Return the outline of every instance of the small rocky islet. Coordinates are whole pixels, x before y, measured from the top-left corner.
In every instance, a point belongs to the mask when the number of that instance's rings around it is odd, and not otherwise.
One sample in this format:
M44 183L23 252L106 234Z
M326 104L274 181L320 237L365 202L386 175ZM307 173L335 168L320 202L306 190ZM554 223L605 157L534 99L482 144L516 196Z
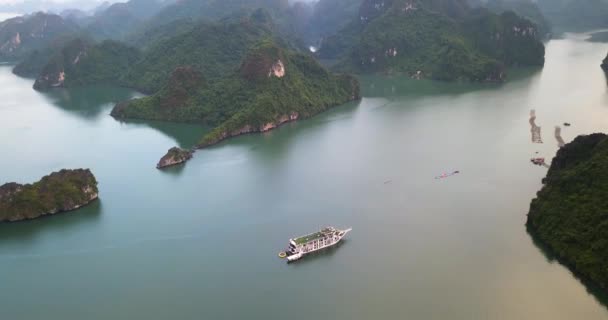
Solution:
M43 177L40 181L30 184L6 183L0 187L0 222L14 222L33 219L49 215L76 210L98 199L99 195L96 178L89 169L78 169L74 170L62 170Z
M157 165L157 169L161 169L177 165L184 163L192 158L194 151L190 150L183 149L178 147L174 147L169 149L166 155L161 158Z

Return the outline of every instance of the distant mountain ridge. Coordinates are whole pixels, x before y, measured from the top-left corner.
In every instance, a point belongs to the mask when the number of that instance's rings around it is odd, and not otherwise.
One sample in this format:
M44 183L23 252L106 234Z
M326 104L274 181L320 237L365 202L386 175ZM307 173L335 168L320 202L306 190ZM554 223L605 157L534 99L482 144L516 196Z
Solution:
M551 33L552 26L535 2L531 0L490 0L484 5L490 10L495 13L500 14L506 11L512 11L521 16L535 23L542 37Z

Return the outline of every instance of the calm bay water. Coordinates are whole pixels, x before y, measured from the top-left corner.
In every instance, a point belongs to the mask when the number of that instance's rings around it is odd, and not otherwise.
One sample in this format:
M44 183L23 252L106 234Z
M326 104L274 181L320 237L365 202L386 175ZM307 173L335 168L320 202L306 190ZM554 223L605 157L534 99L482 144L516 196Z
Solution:
M364 100L266 134L241 137L199 152L187 166L158 172L154 165L165 150L175 145L192 146L205 130L196 126L161 123L120 123L108 115L113 103L136 95L128 90L102 87L38 93L31 89L32 81L15 77L7 66L0 66L0 182L31 182L59 168L91 168L100 182L101 201L76 212L24 223L0 225L0 305L1 319L352 319L608 319L607 298L595 293L533 243L524 226L529 203L539 188L546 169L530 165L529 159L537 153L550 159L558 149L552 128L566 121L573 125L561 131L567 143L579 134L608 130L608 82L598 65L608 51L608 45L584 42L581 35L548 42L546 68L516 72L509 83L502 85L447 84L398 78L364 77ZM276 256L290 237L314 231L327 224L355 229L340 247L288 266ZM528 120L530 109L535 109L545 144L532 145ZM445 180L434 180L435 175L460 169L461 174Z

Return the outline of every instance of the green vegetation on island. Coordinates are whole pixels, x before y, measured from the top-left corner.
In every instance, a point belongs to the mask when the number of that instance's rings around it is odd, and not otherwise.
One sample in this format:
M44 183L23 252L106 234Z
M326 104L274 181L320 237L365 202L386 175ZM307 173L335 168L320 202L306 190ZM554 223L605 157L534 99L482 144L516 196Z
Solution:
M111 113L115 118L125 118L196 122L215 127L201 141L199 147L214 144L226 138L247 133L268 131L283 123L313 116L331 107L359 98L359 84L355 78L345 75L333 75L321 66L310 56L297 53L280 46L270 38L265 38L248 52L239 69L216 81L210 82L205 81L204 74L190 67L177 68L166 86L155 95L118 104Z
M161 0L128 0L130 1L113 3L88 19L83 28L86 33L98 40L104 40L108 39L121 40L134 30L146 22L162 10L169 2Z
M310 19L306 26L305 32L307 33L306 38L317 39L327 37L332 35L341 30L358 17L361 0L319 0L314 6Z
M340 60L336 69L359 73L403 73L418 77L424 77L442 80L503 81L505 74L505 66L542 66L544 62L544 46L539 40L538 30L533 23L509 11L498 15L490 12L486 9L470 9L465 1L431 0L394 0L390 1L374 0L365 0L362 5L359 17L336 35L325 39L319 53L321 57Z
M31 15L17 17L0 22L0 61L18 61L35 50L45 48L61 37L78 31L79 27L75 24L65 20L57 15L39 12Z
M288 0L212 0L208 1L194 0L181 0L173 3L165 7L151 19L146 23L146 28L152 28L164 25L177 20L186 19L194 19L209 22L213 22L228 16L258 9L263 9L270 12L282 12L289 7Z
M189 66L203 73L208 80L216 80L227 76L237 70L248 49L263 38L273 37L273 27L272 20L264 10L257 10L250 16L228 19L215 23L200 23L193 27L187 22L178 22L165 32L160 29L147 34L149 47L142 51L111 40L98 43L80 38L69 41L59 49L54 49L54 54L42 69L34 87L40 91L56 87L67 87L98 83L110 83L130 87L149 94L155 93L165 86L172 72L180 66ZM42 54L32 55L15 69L14 73L36 70L45 56ZM172 36L174 32L180 33Z
M235 71L244 57L248 49L261 39L272 36L272 23L270 18L264 10L258 10L251 16L235 19L229 19L215 23L201 23L186 32L159 42L147 49L142 58L126 70L120 82L147 93L154 93L162 88L173 71L180 66L190 66L202 72L207 79L213 80L221 78Z
M551 32L551 25L535 2L531 0L489 0L485 6L492 12L499 14L509 11L513 12L520 16L525 18L536 24L540 36L543 37L547 35Z
M67 43L58 54L54 55L50 60L36 80L34 88L38 90L42 90L57 87L68 87L99 83L117 83L124 71L139 60L140 54L138 50L127 46L121 43L110 40L104 41L98 44L94 44L86 40L78 38Z
M193 151L191 150L182 149L178 147L174 147L169 149L166 155L161 158L157 165L157 169L161 169L183 163L189 160L193 157Z
M97 181L91 172L87 169L79 169L77 170L63 170L56 172L44 177L36 183L23 185L15 183L8 183L0 186L0 222L12 222L37 218L46 215L50 215L77 209L85 205L98 198L98 194Z
M52 57L59 55L65 46L72 41L79 38L79 34L75 33L76 34L68 34L58 37L51 43L45 47L33 50L20 60L13 69L13 73L19 76L26 77L35 78L39 76L47 65Z
M604 289L608 288L608 136L600 133L586 136L580 136L559 150L553 161L546 177L543 181L544 185L531 204L527 224L533 236L542 242L558 257L579 274Z

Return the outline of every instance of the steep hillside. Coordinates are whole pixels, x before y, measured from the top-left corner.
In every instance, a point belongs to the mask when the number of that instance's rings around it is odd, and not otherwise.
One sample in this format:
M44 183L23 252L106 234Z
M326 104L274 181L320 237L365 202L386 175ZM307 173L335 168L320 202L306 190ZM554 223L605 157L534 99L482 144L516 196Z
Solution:
M169 5L157 14L149 22L150 27L160 26L178 20L186 18L199 19L210 22L215 21L240 11L249 11L261 8L271 11L283 12L288 6L288 0L207 0L203 1L199 0L181 0Z
M577 137L574 141L560 149L553 160L547 176L543 181L544 185L531 204L527 224L533 235L550 248L554 253L579 274L589 279L604 289L608 289L608 145L608 137L602 133Z
M216 128L202 139L200 147L208 146L230 137L247 133L268 131L283 123L312 116L329 108L359 98L359 86L357 80L349 76L331 74L318 64L312 57L295 53L280 46L270 39L265 39L249 51L238 69L228 74L223 78L213 82L204 81L204 75L191 68L184 67L176 69L168 85L153 96L118 104L111 113L115 118L126 118L200 122Z
M545 36L551 32L551 25L545 17L536 3L531 0L491 0L485 5L489 10L495 13L500 14L508 11L512 11L520 16L528 19L536 24L538 31L541 36Z
M148 49L142 59L131 67L122 79L124 83L145 92L152 93L158 91L166 82L173 70L180 66L189 65L200 71L210 80L223 77L236 70L249 48L261 39L272 35L270 23L261 11L251 17L235 21L231 20L214 23L202 23L187 32L160 42Z
M87 33L100 40L107 39L121 39L131 32L142 23L155 15L165 7L166 2L162 0L129 0L131 1L115 3L95 15L88 23L86 29Z
M491 14L484 10L474 10L470 15L462 24L467 38L471 41L472 47L479 51L483 54L495 59L508 66L542 66L544 62L545 49L543 44L538 39L540 35L535 25L528 20L508 11L499 15Z
M0 60L11 61L21 59L34 50L44 48L61 36L75 32L79 30L78 26L63 19L58 15L41 13L36 13L31 15L13 18L0 23Z
M604 70L604 71L608 72L608 55L603 61L601 66Z
M136 29L125 38L124 42L134 47L146 50L172 38L192 30L199 24L193 19L189 18L185 18L169 22L168 24L157 26L146 25Z
M358 18L359 9L363 0L320 0L315 4L310 21L307 26L311 38L324 38L333 35L344 28L353 21Z
M128 47L123 44L109 40L107 40L99 44L94 44L86 40L76 39L67 43L59 53L52 57L36 80L34 88L38 90L43 90L55 87L68 87L98 83L116 83L125 70L140 58L139 50Z
M41 74L45 66L49 63L50 59L60 53L63 48L70 42L76 39L83 38L83 36L79 33L62 35L58 37L51 43L44 47L36 49L29 53L18 62L13 69L14 74L24 77L32 77L34 78Z
M544 46L538 39L538 32L533 23L512 13L497 15L483 9L472 9L463 1L433 0L366 0L361 7L359 20L353 22L338 34L325 40L319 53L322 58L341 59L338 69L361 73L404 73L417 77L424 77L441 80L500 81L504 79L506 66L517 65L542 65L544 61Z

